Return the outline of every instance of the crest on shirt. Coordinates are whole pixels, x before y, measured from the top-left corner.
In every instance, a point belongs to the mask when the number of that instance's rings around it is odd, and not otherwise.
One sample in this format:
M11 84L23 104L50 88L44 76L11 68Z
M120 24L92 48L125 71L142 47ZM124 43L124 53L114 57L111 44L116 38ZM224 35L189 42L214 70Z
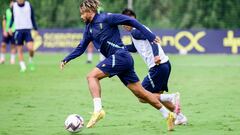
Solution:
M99 24L101 31L103 28L103 24L101 23Z

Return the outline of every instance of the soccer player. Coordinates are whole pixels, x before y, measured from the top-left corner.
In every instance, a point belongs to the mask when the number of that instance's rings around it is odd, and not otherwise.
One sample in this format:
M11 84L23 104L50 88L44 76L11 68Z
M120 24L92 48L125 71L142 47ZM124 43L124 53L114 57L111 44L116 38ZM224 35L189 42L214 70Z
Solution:
M16 51L15 46L15 41L13 36L9 34L10 20L11 22L12 13L12 9L14 1L12 0L10 0L10 5L8 9L6 9L5 16L4 14L2 25L3 31L3 35L1 47L0 64L4 64L5 60L5 58L6 48L7 44L11 44L11 49L10 64L15 64L15 55ZM15 32L15 27L14 24L12 28L12 32Z
M90 41L92 41L96 49L101 51L100 52L107 58L99 63L87 76L88 83L89 89L93 99L94 111L92 116L87 125L87 128L91 128L101 119L106 115L102 107L101 98L101 93L100 80L107 77L111 77L117 75L122 82L127 87L133 92L135 96L144 100L162 113L163 117L167 120L168 130L173 130L174 126L174 114L165 108L158 99L156 99L154 95L143 88L134 70L134 62L131 55L129 53L125 48L121 40L118 25L129 25L134 27L141 31L147 38L151 42L158 42L161 40L148 30L136 20L130 17L124 15L118 14L112 14L104 13L98 14L97 9L100 3L98 0L84 0L80 5L80 11L81 17L86 24L84 35L82 40L75 50L62 60L60 64L60 68L63 69L66 64L71 60L83 54L87 47Z
M175 122L176 125L185 124L187 123L187 119L180 111L180 95L178 92L174 94L163 94L164 91L168 91L168 80L170 75L171 69L171 64L170 64L168 56L166 56L162 48L159 44L151 43L147 40L146 36L145 36L138 30L130 26L125 25L123 26L126 30L131 32L132 41L132 45L126 45L127 49L131 52L138 52L144 61L147 65L149 69L149 73L148 74L144 79L142 83L142 86L147 90L155 95L161 102L165 106L171 111L176 113L177 115ZM134 11L130 9L123 9L122 14L135 18L136 18L136 15ZM144 100L140 99L141 102L145 102Z
M90 64L92 63L93 58L94 46L92 42L90 42L87 48L87 63ZM105 58L100 52L99 55L99 61L103 61ZM97 9L98 13L103 13L104 9L102 7L98 7L98 11Z
M32 7L30 3L28 1L22 0L16 0L18 1L13 4L13 15L10 26L11 28L14 21L16 29L16 31L14 36L16 42L18 55L20 67L20 72L25 72L27 68L26 67L23 56L23 46L25 40L29 53L29 67L31 71L35 70L35 66L33 64L34 51L33 44L33 39L31 35L31 31L32 29L37 30L37 26L35 20L34 12ZM10 33L12 33L11 31L10 29Z

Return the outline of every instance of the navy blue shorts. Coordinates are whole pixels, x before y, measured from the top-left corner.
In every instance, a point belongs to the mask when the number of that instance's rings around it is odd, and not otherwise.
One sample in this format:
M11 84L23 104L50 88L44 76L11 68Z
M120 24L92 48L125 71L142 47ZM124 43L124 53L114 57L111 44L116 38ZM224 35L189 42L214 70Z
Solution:
M24 41L27 43L31 41L33 41L33 39L31 35L31 30L29 29L26 29L22 30L16 30L14 37L16 44L17 45L23 45Z
M8 35L7 37L2 36L2 42L6 43L7 44L15 44L14 36L12 36ZM14 33L12 34L14 35Z
M130 83L134 83L139 81L139 79L136 74L134 70L134 62L132 57L129 53L128 51L121 49L123 50L119 50L114 54L104 60L97 65L97 69L98 68L106 74L108 74L110 78L111 77L117 75L119 78L123 83L123 84L127 86Z
M142 83L142 86L147 90L153 93L159 93L161 91L168 91L168 80L170 75L171 69L171 65L169 61L168 62L158 65L155 66L150 69L148 74L144 79Z

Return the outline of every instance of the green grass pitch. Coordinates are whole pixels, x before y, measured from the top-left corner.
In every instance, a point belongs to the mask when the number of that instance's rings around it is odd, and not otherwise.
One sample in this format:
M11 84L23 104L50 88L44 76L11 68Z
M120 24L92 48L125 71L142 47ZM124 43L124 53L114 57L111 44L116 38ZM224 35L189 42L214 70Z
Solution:
M150 105L139 103L133 94L126 88L122 84L117 77L107 78L101 81L102 89L102 100L106 113L106 117L102 120L92 129L84 129L76 135L175 135L240 135L240 55L188 55L184 56L174 55L170 55L172 67L172 71L169 83L170 92L180 91L181 95L182 110L189 120L188 126L180 126L176 127L174 132L167 132L166 122L162 117L158 110L153 109ZM32 72L20 73L17 65L11 65L7 63L0 65L0 135L70 135L64 128L64 121L67 115L74 113L80 114L85 120L86 125L90 116L89 112L93 110L92 100L88 88L86 78L87 73L97 64L98 56L94 56L95 60L93 64L85 64L86 56L81 57L70 62L62 72L59 68L59 61L67 54L45 54L37 53L35 59L36 67L36 71ZM136 72L142 80L147 73L147 68L139 56L134 55Z

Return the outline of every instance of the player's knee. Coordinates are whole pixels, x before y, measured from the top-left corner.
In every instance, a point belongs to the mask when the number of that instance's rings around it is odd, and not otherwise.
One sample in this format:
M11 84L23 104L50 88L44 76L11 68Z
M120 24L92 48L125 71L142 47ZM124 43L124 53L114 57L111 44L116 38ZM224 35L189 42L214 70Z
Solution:
M92 73L89 73L86 78L88 79L86 80L90 80L96 78L96 75Z
M2 48L6 48L6 44L4 43L2 43L1 46Z

